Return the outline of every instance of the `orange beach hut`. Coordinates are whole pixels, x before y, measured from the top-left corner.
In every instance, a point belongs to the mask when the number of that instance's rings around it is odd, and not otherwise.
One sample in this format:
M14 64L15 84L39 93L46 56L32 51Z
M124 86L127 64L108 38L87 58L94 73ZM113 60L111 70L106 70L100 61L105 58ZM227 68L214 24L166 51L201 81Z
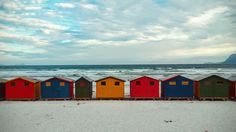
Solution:
M107 77L100 79L94 82L96 82L96 98L124 98L124 84L125 80L124 80L110 76L108 77Z

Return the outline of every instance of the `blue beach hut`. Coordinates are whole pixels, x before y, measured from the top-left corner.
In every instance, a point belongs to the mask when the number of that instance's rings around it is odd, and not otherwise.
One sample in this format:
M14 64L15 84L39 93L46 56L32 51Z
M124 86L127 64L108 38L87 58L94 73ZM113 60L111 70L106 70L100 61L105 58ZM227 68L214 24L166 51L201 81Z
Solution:
M161 94L163 98L193 98L194 96L194 81L188 78L184 77L180 75L176 75L169 78L162 80L161 85L162 86L161 90Z
M41 83L41 98L44 99L69 99L73 98L73 95L74 81L70 79L58 77L55 77L48 79L42 82Z

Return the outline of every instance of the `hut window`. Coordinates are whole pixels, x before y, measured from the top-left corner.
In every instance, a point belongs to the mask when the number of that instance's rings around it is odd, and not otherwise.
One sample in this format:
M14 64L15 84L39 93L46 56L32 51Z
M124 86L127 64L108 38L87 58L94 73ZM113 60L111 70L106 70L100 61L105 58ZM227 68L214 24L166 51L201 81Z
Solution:
M29 86L29 82L25 82L24 85L25 86Z
M136 81L136 85L140 85L141 84L140 81Z
M106 84L106 82L104 81L100 83L102 84L101 85L105 86Z
M11 86L15 87L14 86L17 84L15 82L11 82Z
M155 84L153 83L155 82L151 81L150 84L152 86Z
M171 81L170 80L169 85L176 85L176 82L175 81Z
M182 81L182 85L189 85L189 81Z
M65 86L65 83L64 82L60 82L60 86Z
M51 82L46 82L46 85L47 87L51 86Z
M115 86L119 86L120 84L120 82L115 82Z
M80 82L80 86L82 87L86 86L86 83L84 82Z

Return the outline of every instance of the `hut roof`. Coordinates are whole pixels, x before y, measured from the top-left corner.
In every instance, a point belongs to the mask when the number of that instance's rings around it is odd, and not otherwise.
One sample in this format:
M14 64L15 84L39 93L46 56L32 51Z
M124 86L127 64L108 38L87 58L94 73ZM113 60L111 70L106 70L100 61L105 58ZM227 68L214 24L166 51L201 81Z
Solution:
M142 77L135 78L130 80L130 81L134 81L145 77L150 79L157 80L159 80L148 76L140 76Z
M163 81L168 81L175 78L179 76L185 78L189 80L193 80L191 79L186 77L179 74L175 74L177 75L173 75L162 80Z
M80 78L76 80L76 82L82 78L83 78L90 82L93 82L93 80L87 76L81 76Z
M50 78L44 81L50 81L48 80L56 79L68 82L73 82L74 80L68 78L60 77L54 77Z
M195 78L194 80L199 81L203 80L210 77L217 77L225 80L230 81L230 80L223 77L219 75L211 74L205 74L207 75L202 75Z
M21 79L31 82L35 83L41 81L39 80L34 78L28 77L19 77L12 79L7 81L7 82L12 81L17 79Z
M125 82L125 80L120 79L116 77L111 76L107 76L109 77L102 78L95 81L96 82L110 78L111 78L122 81L123 82Z

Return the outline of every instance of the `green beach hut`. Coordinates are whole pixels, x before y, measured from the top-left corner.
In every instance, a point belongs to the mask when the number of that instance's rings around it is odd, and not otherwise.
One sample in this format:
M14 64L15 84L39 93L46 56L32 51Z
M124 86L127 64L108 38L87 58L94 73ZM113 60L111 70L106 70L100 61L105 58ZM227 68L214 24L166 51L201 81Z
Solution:
M205 98L212 98L210 99L219 98L229 98L230 96L230 89L232 85L232 82L229 80L217 75L204 75L206 76L201 76L195 79L196 81L196 89L195 91L196 97L200 98L198 99Z
M77 80L75 82L75 98L79 99L80 98L92 98L92 84L93 80L86 76L83 76L81 77Z

